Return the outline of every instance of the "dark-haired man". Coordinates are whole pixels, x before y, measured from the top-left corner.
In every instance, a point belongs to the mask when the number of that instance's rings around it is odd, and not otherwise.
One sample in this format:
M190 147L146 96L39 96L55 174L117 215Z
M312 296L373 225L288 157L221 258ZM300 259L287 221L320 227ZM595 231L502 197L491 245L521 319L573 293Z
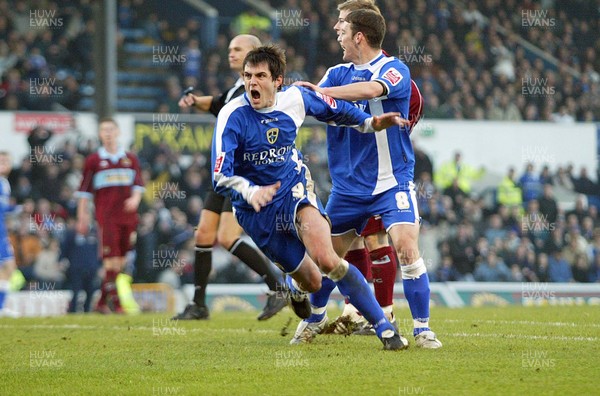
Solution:
M324 278L334 283L363 314L373 326L385 349L396 350L405 348L397 333L383 313L361 273L353 266L336 254L331 243L329 224L322 206L315 193L310 173L294 143L299 128L308 114L322 121L352 126L364 133L399 124L405 125L409 122L399 118L397 112L372 117L347 103L295 86L280 92L285 70L285 55L276 46L263 46L249 52L245 59L243 73L246 93L227 104L219 114L215 128L212 153L213 183L216 192L228 194L231 198L237 220L246 232L269 258L280 265L289 276L286 280L298 316L306 318L311 311L305 293L318 291ZM323 278L321 271L329 276Z
M336 126L327 126L330 173L333 185L327 208L331 220L334 246L338 254L345 255L349 247L364 228L371 216L378 215L390 237L401 265L404 293L410 307L414 325L413 332L417 346L434 349L443 346L429 326L429 281L424 261L418 249L419 217L413 180L415 159L410 137L410 125L393 127L371 135L358 134L352 129ZM397 58L386 56L381 49L386 27L384 18L377 10L359 9L350 12L337 22L338 40L343 50L343 60L347 62L330 68L317 86L307 83L302 83L322 94L354 102L356 106L374 115L392 111L400 113L403 118L408 118L411 92L411 82L409 68ZM320 331L329 294L333 287L330 282L317 293L312 295L313 315L307 321L312 331Z

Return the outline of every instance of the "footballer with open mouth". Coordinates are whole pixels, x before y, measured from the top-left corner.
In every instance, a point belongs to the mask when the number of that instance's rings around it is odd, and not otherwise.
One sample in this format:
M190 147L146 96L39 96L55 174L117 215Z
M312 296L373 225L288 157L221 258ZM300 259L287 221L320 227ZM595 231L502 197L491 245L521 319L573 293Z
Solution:
M257 65L246 64L244 68L244 81L247 97L251 105L255 109L262 109L272 107L275 103L276 94L283 81L281 76L275 79L273 79L266 63L262 63Z

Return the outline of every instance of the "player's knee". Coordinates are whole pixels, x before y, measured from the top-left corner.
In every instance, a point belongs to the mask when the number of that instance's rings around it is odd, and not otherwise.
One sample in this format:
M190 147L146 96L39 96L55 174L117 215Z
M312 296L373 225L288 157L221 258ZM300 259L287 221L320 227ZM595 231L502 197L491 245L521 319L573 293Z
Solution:
M200 224L195 234L195 239L196 245L203 246L213 246L216 240L217 234L216 230L201 224Z
M303 284L303 288L309 293L313 293L318 291L321 287L322 276L319 271L314 271Z
M109 270L118 271L121 269L120 266L120 262L119 257L107 257L103 259L103 267L105 270Z
M226 249L230 250L234 243L239 239L239 235L236 234L238 233L231 232L227 232L225 229L223 233L220 228L217 237L217 242Z
M365 245L368 251L370 252L386 246L390 246L387 239L381 239L377 237L372 237L374 238L365 238Z
M328 254L324 253L314 258L315 262L321 271L327 274L336 268L340 261L340 257L335 254Z
M411 264L417 260L420 256L418 244L415 240L408 238L404 238L397 242L395 247L398 258L402 264Z

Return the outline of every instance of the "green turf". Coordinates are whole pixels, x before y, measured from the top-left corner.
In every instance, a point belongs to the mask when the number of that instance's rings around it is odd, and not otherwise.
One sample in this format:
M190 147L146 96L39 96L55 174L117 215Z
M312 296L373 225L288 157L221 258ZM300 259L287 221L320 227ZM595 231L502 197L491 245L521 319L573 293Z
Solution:
M436 308L432 310L433 326L445 346L439 350L417 349L412 341L410 350L395 352L383 351L381 342L374 337L322 335L311 344L292 347L288 345L291 334L281 336L282 330L292 314L285 312L266 322L255 321L255 314L231 312L213 314L211 321L170 323L165 315L113 316L90 315L43 318L0 319L0 395L64 394L207 395L413 395L424 394L581 395L598 394L600 366L600 310L596 307L495 307L456 309ZM400 326L406 333L412 325L410 320L399 319ZM298 321L293 318L288 331L293 332ZM397 315L408 317L408 312L402 311Z

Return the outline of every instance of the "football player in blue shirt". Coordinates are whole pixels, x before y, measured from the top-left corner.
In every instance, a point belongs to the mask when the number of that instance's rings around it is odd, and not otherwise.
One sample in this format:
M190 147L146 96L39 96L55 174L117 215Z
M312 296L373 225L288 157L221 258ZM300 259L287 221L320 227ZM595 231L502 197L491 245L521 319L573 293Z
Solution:
M10 196L11 192L10 185L7 179L12 167L11 160L9 153L4 151L0 153L0 317L5 316L18 316L15 312L7 310L4 305L9 289L11 276L16 267L13 249L11 245L5 223L5 214L15 209L10 203Z
M408 121L401 119L398 112L372 117L349 104L294 85L279 93L285 70L285 56L277 46L264 46L253 50L245 57L243 71L245 94L229 102L219 113L215 127L212 150L212 173L215 192L230 195L238 222L257 245L273 262L277 262L289 276L286 281L292 292L293 305L298 316L307 318L311 311L306 294L320 290L322 278L333 282L361 312L372 325L387 350L405 349L405 345L392 325L386 318L362 274L334 251L331 241L330 227L323 208L315 193L309 170L303 163L301 152L294 146L297 133L307 114L325 122L334 122L339 125L352 125L361 133L374 131L395 125L406 125ZM329 276L323 278L321 271Z
M361 134L350 128L328 125L327 132L330 171L333 185L327 208L332 224L333 243L337 253L343 256L371 216L379 215L387 232L390 236L400 262L405 296L410 307L414 325L413 335L417 346L433 349L443 346L429 326L429 281L425 264L418 248L419 216L413 179L415 162L409 126L396 125L374 134ZM385 33L385 21L382 15L374 10L361 9L347 13L342 24L338 20L338 40L343 50L343 60L349 62L330 68L317 86L307 83L301 84L313 88L316 92L336 98L352 101L358 107L373 115L389 112L399 112L403 118L408 118L411 84L410 72L407 66L397 58L386 56L382 51L381 46ZM311 296L314 314L306 321L313 332L320 332L329 294L334 287L333 282L323 281L324 285L319 292Z

